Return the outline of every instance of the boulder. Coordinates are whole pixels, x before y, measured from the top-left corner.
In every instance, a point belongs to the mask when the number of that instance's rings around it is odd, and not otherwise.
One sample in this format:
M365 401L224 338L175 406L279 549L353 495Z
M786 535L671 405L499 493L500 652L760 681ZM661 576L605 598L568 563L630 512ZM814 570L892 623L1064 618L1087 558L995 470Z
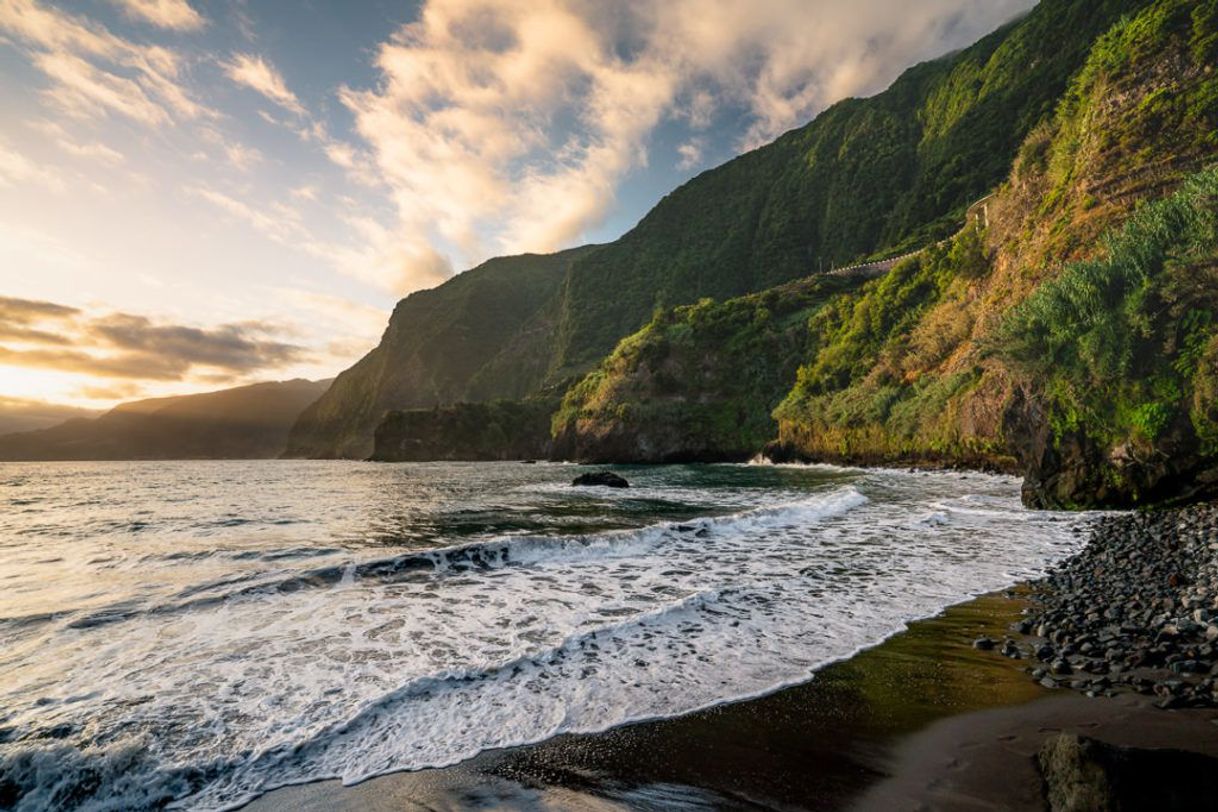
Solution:
M1047 740L1040 749L1037 760L1044 783L1048 808L1053 812L1117 812L1121 810L1192 810L1210 808L1218 791L1218 760L1198 753L1184 751L1121 747L1068 733L1062 733Z
M610 471L599 471L581 474L572 481L572 486L602 486L614 488L625 488L629 487L629 482L624 478Z

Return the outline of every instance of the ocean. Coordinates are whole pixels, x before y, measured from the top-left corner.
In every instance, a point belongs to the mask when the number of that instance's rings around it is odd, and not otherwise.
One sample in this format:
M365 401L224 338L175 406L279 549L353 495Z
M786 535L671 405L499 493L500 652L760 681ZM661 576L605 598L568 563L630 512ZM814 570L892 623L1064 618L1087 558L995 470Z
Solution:
M234 808L273 788L333 777L351 783L389 772L455 764L480 752L747 699L814 678L815 672L960 601L1037 575L1082 547L1088 515L1028 511L1020 507L1018 479L984 474L758 465L614 467L633 483L631 489L573 488L569 481L587 467L557 464L253 461L0 464L0 808L97 810Z

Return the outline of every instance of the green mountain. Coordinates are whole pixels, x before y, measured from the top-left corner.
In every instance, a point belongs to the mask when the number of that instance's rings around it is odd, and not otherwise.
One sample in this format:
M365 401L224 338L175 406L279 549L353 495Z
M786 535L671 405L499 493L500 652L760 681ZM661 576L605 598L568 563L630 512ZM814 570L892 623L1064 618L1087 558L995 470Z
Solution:
M509 398L559 390L594 367L621 339L648 323L656 308L754 293L858 257L899 252L954 232L967 206L1002 180L1027 132L1054 109L1073 74L1081 67L1092 41L1137 3L1132 0L1046 0L1031 13L964 50L910 69L882 94L836 104L807 125L692 180L663 199L633 230L609 245L558 254L496 259L400 303L378 348L340 376L333 390L302 416L290 439L288 455L364 457L371 453L375 426L388 410Z
M151 399L124 403L96 418L74 418L44 429L0 436L0 460L41 460L222 459L276 458L283 451L288 431L303 409L329 388L330 381L295 380L261 383L208 393Z
M695 179L666 197L636 228L614 243L575 253L531 311L497 337L474 385L453 393L442 411L394 415L377 436L377 459L405 459L456 449L459 456L494 458L541 443L535 408L565 392L550 425L555 456L585 460L638 462L745 458L761 450L782 459L968 466L1024 472L1026 502L1038 506L1131 505L1218 492L1218 50L1218 0L1043 0L1032 12L965 50L913 68L883 94L837 104L808 125ZM378 398L353 435L361 444L377 410L416 405L414 391L385 398L366 375L361 385ZM902 260L850 273L817 274L823 267L901 254ZM388 334L376 352L392 368L416 352ZM533 407L518 413L505 403L480 408L476 402L524 397ZM445 329L485 329L462 310ZM477 443L455 436L478 425Z
M807 315L802 363L775 411L778 439L768 450L778 458L875 463L959 464L1024 472L1026 501L1037 506L1129 505L1213 491L1218 480L1218 284L1218 170L1205 166L1218 157L1218 4L1162 0L1143 4L1092 41L1085 60L1052 110L1024 137L1003 184L973 212L981 214L954 237L899 263L884 276L836 295ZM720 429L699 429L707 404L737 407L741 424L756 424L771 413L774 389L759 386L751 399L724 385L710 396L696 374L682 376L659 397L644 387L655 375L655 363L631 354L632 346L653 341L651 327L628 339L591 375L570 391L555 421L556 435L590 458L604 436L635 449L684 430L687 450L701 457L741 457L739 444L719 443ZM724 364L746 371L790 368L789 343L778 351L738 353L733 347L753 326L715 337L714 325L749 307L754 297L704 305L696 319L680 309L655 320L686 345L703 346L707 365ZM682 456L670 446L653 460Z

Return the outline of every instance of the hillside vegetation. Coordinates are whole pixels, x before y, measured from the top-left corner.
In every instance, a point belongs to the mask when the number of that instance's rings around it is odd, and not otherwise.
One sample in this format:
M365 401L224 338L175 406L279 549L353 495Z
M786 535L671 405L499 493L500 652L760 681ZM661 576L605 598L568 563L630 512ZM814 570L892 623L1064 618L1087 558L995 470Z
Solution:
M785 394L807 348L807 320L835 294L860 284L856 281L836 276L821 276L720 303L707 298L695 304L658 311L646 327L621 342L605 361L567 392L553 422L555 456L597 462L670 462L747 460L775 435L777 426L770 414Z
M1027 137L1009 180L992 202L983 259L928 255L899 270L907 278L930 275L936 281L912 299L901 297L888 279L834 304L811 328L814 349L779 411L781 454L823 459L944 461L995 465L1028 471L1027 500L1042 505L1123 504L1160 497L1196 475L1197 457L1182 451L1209 430L1201 416L1210 371L1202 359L1213 315L1212 172L1196 173L1173 197L1171 192L1215 154L1218 102L1214 70L1215 4L1172 1L1151 3L1101 36L1053 115Z

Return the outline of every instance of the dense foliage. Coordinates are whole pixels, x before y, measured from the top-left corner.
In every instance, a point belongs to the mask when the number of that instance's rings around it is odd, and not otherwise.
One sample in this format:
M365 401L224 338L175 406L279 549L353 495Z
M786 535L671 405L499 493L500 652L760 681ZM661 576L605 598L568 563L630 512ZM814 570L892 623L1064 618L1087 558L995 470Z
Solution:
M809 320L809 360L799 369L794 386L774 414L784 425L786 440L803 444L806 450L853 459L968 457L978 449L961 447L948 427L954 420L947 401L977 381L977 370L967 369L944 375L916 375L912 371L934 368L963 336L959 330L969 324L950 316L935 324L935 329L918 341L911 339L915 326L922 324L932 307L988 272L989 265L979 224L960 231L949 243L935 246L893 268L886 276L868 283L859 293L841 295Z
M1049 416L1058 435L1083 430L1107 447L1130 441L1147 446L1169 431L1190 425L1212 453L1218 450L1212 384L1218 308L1218 169L1209 169L1192 178L1174 195L1142 207L1119 229L1104 236L1100 257L1071 264L1012 311L994 342L995 352L1041 384L1048 394L1052 408Z
M878 460L932 460L1012 467L1025 462L1027 437L1006 436L1015 405L1047 410L1052 437L1079 436L1094 455L1085 466L1096 469L1121 444L1141 443L1143 455L1190 420L1201 439L1214 438L1214 345L1208 326L1216 309L1210 296L1214 253L1205 240L1200 192L1208 175L1197 176L1180 195L1133 214L1139 202L1167 195L1214 153L1218 111L1214 65L1215 3L1159 0L1120 20L1100 37L1049 119L1032 128L1019 151L1010 180L991 202L995 233L964 232L947 255L930 253L884 280L827 308L811 323L811 351L778 415L783 445L806 456ZM1032 406L1017 393L1028 392L1040 405Z
M659 310L642 330L623 340L607 359L568 392L553 422L559 455L576 459L645 461L749 458L773 436L777 427L770 413L788 388L805 348L807 319L835 293L858 283L839 277L820 277L719 303L707 298L695 304Z

